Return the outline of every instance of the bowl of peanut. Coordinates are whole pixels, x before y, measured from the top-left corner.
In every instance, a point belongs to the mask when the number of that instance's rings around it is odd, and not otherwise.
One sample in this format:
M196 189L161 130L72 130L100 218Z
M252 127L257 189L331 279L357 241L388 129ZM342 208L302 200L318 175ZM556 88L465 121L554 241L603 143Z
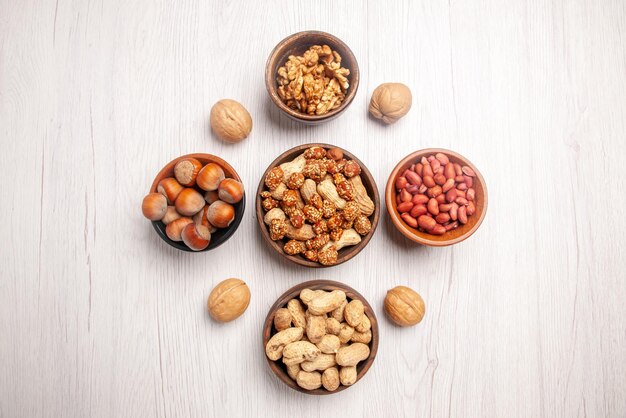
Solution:
M273 372L280 380L291 388L307 394L318 395L325 395L339 392L348 388L360 380L367 372L372 365L377 353L379 336L376 316L372 308L362 295L350 287L338 282L323 280L313 280L296 285L283 294L270 309L266 318L263 331L263 346L268 364Z
M486 214L488 202L488 196L485 180L479 171L467 158L450 150L434 148L417 151L406 156L394 169L388 179L385 194L387 210L396 228L406 237L421 244L431 246L446 246L458 243L470 237L480 226Z
M380 201L377 187L373 177L361 161L347 151L331 145L317 143L297 146L285 152L273 161L264 173L257 190L256 207L257 220L262 235L271 248L290 261L306 267L327 267L343 263L355 256L368 244L377 227L380 210Z
M317 31L303 31L289 36L278 43L271 53L266 63L265 76L266 89L273 103L289 118L308 124L317 124L334 119L344 112L355 97L359 83L359 69L355 56L347 45L338 38L328 33Z

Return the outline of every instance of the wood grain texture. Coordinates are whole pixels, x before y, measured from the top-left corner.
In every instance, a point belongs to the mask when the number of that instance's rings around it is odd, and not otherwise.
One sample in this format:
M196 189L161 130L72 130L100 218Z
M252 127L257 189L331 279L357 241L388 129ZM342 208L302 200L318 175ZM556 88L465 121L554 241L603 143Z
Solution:
M258 416L260 412L275 416L413 416L626 416L626 218L622 215L626 174L626 5L622 0L518 1L277 2L180 2L76 0L0 1L0 179L3 246L0 255L0 417L84 416ZM184 254L165 245L141 216L140 203L158 169L173 158L192 152L208 152L230 161L252 191L265 167L285 149L314 141L334 143L353 152L367 164L381 189L394 165L411 150L442 146L467 156L484 174L490 193L489 213L476 235L451 248L417 247L397 233L386 215L369 245L349 263L322 271L299 268L276 256L263 242L254 219L254 199L247 200L246 218L231 241L207 254ZM380 320L380 344L376 363L360 383L336 396L314 397L296 393L277 380L266 365L260 345L263 320L273 301L290 287L307 279L343 280L370 300ZM271 49L287 35L307 28L333 33L350 45L360 64L361 85L353 103L343 116L322 126L304 127L279 115L264 89L264 64ZM213 102L226 97L241 101L251 112L255 126L249 139L235 145L220 142L209 133L208 114ZM206 314L205 303L211 288L226 277L243 278L253 294L249 310L232 324L216 324ZM400 81L411 87L415 101L409 115L387 128L366 117L368 98L378 83ZM403 283L421 293L428 309L421 325L410 329L393 328L381 312L385 290Z

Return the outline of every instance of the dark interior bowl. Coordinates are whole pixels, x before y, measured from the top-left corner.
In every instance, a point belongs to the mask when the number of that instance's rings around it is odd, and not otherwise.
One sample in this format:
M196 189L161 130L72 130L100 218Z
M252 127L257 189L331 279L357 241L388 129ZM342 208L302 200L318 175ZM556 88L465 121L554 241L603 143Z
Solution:
M385 199L388 212L396 228L406 237L413 241L424 245L441 247L456 244L468 238L479 228L486 214L488 203L488 195L485 181L479 170L465 157L455 152L445 149L435 148L416 151L410 154L397 164L389 177L385 192ZM402 219L397 209L395 181L400 175L414 163L420 162L421 158L440 153L446 154L452 163L469 166L476 174L473 187L476 192L475 204L476 210L474 214L468 217L468 222L464 225L459 225L459 227L439 236L420 231L407 225Z
M284 383L291 388L300 392L312 395L326 395L338 393L355 385L347 386L340 385L336 391L330 392L326 390L322 387L314 390L306 390L297 385L295 381L291 379L287 373L286 367L282 361L272 361L265 354L265 348L269 340L277 331L274 327L274 316L277 310L286 306L290 299L297 298L302 290L307 288L313 290L324 290L328 291L339 290L344 291L349 299L357 299L361 300L365 308L365 312L371 323L372 339L369 344L370 354L368 358L357 365L357 379L355 384L365 375L372 365L377 354L379 339L379 333L377 319L371 306L363 296L354 289L342 283L326 280L314 280L301 283L289 289L282 295L277 300L270 309L265 319L263 331L263 354L270 368L277 377Z
M241 201L233 205L235 210L235 218L228 228L220 229L211 234L211 240L208 247L200 251L193 251L182 242L173 241L166 235L166 225L159 221L153 221L152 224L156 232L166 243L175 248L184 251L196 253L209 251L216 248L228 240L234 233L237 229L243 217L245 209L245 190L244 195ZM204 165L212 162L221 166L227 178L233 178L241 182L241 179L232 166L222 159L214 155L202 153L195 153L182 156L175 159L170 162L159 172L154 180L150 190L151 194L157 192L158 183L163 179L169 177L174 177L174 166L181 160L185 158L195 158Z
M350 160L355 160L360 166L362 171L360 175L364 186L375 205L374 213L368 217L372 225L372 229L369 234L363 236L361 241L358 245L346 247L339 250L337 263L333 265L327 266L306 259L300 255L288 255L283 250L284 240L273 241L270 237L268 228L263 219L266 212L262 209L262 199L260 195L266 188L264 180L268 172L274 167L286 162L291 161L310 147L318 146L326 149L333 148L340 148L333 145L318 143L300 145L288 150L275 159L266 170L263 174L259 183L256 196L256 210L257 220L263 237L268 245L278 253L292 262L307 267L320 268L336 266L349 260L355 256L368 244L376 230L380 214L380 199L378 189L373 177L367 168L361 161L348 151L342 149L345 157Z
M328 33L317 31L303 31L291 35L279 42L271 53L266 63L265 76L266 88L273 103L286 115L292 119L307 124L319 124L334 119L344 112L353 100L357 92L359 84L359 67L355 56L348 46L338 38ZM338 108L323 115L310 115L290 108L281 100L278 94L276 77L279 68L284 65L290 55L302 56L312 45L327 45L342 57L341 66L350 70L349 81L349 87L344 101Z

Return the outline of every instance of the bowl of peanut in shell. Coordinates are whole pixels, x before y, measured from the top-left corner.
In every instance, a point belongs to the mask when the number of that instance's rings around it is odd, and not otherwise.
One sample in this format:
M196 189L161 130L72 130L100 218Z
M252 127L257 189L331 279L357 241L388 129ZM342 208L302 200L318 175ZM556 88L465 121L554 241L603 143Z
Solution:
M260 180L256 198L256 212L259 228L265 241L274 251L295 264L307 267L329 267L343 263L353 258L368 244L376 229L380 214L380 198L374 178L362 162L347 150L329 144L316 143L297 146L284 152L271 163Z

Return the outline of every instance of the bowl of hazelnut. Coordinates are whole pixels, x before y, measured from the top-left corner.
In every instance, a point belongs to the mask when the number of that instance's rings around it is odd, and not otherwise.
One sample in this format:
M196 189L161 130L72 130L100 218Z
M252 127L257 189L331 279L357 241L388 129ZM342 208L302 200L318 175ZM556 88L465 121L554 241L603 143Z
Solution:
M354 54L346 44L334 35L318 31L303 31L291 35L279 42L271 53L266 63L265 76L266 88L272 102L289 118L307 124L317 124L334 119L344 112L354 99L359 85L359 68Z
M431 246L446 246L458 243L470 237L480 226L486 214L488 202L488 195L485 180L479 171L467 158L453 151L437 148L417 151L406 156L394 169L388 179L385 194L387 210L396 228L406 237L421 244Z
M169 245L182 251L199 252L211 250L222 244L232 236L242 220L245 208L245 192L240 177L230 164L220 158L210 154L197 153L182 156L171 161L159 172L142 204L143 215L150 220L157 234Z
M326 395L339 392L347 389L363 378L374 362L377 353L379 338L377 319L372 308L365 298L354 289L342 283L325 280L313 280L296 285L281 295L270 309L265 320L263 331L263 347L268 365L275 375L290 388L306 394L317 395Z
M256 203L257 220L262 235L271 248L290 261L306 267L327 267L343 263L355 256L368 244L377 227L380 209L379 193L374 178L360 160L346 150L327 144L314 143L297 146L285 152L273 161L264 173L257 190Z

